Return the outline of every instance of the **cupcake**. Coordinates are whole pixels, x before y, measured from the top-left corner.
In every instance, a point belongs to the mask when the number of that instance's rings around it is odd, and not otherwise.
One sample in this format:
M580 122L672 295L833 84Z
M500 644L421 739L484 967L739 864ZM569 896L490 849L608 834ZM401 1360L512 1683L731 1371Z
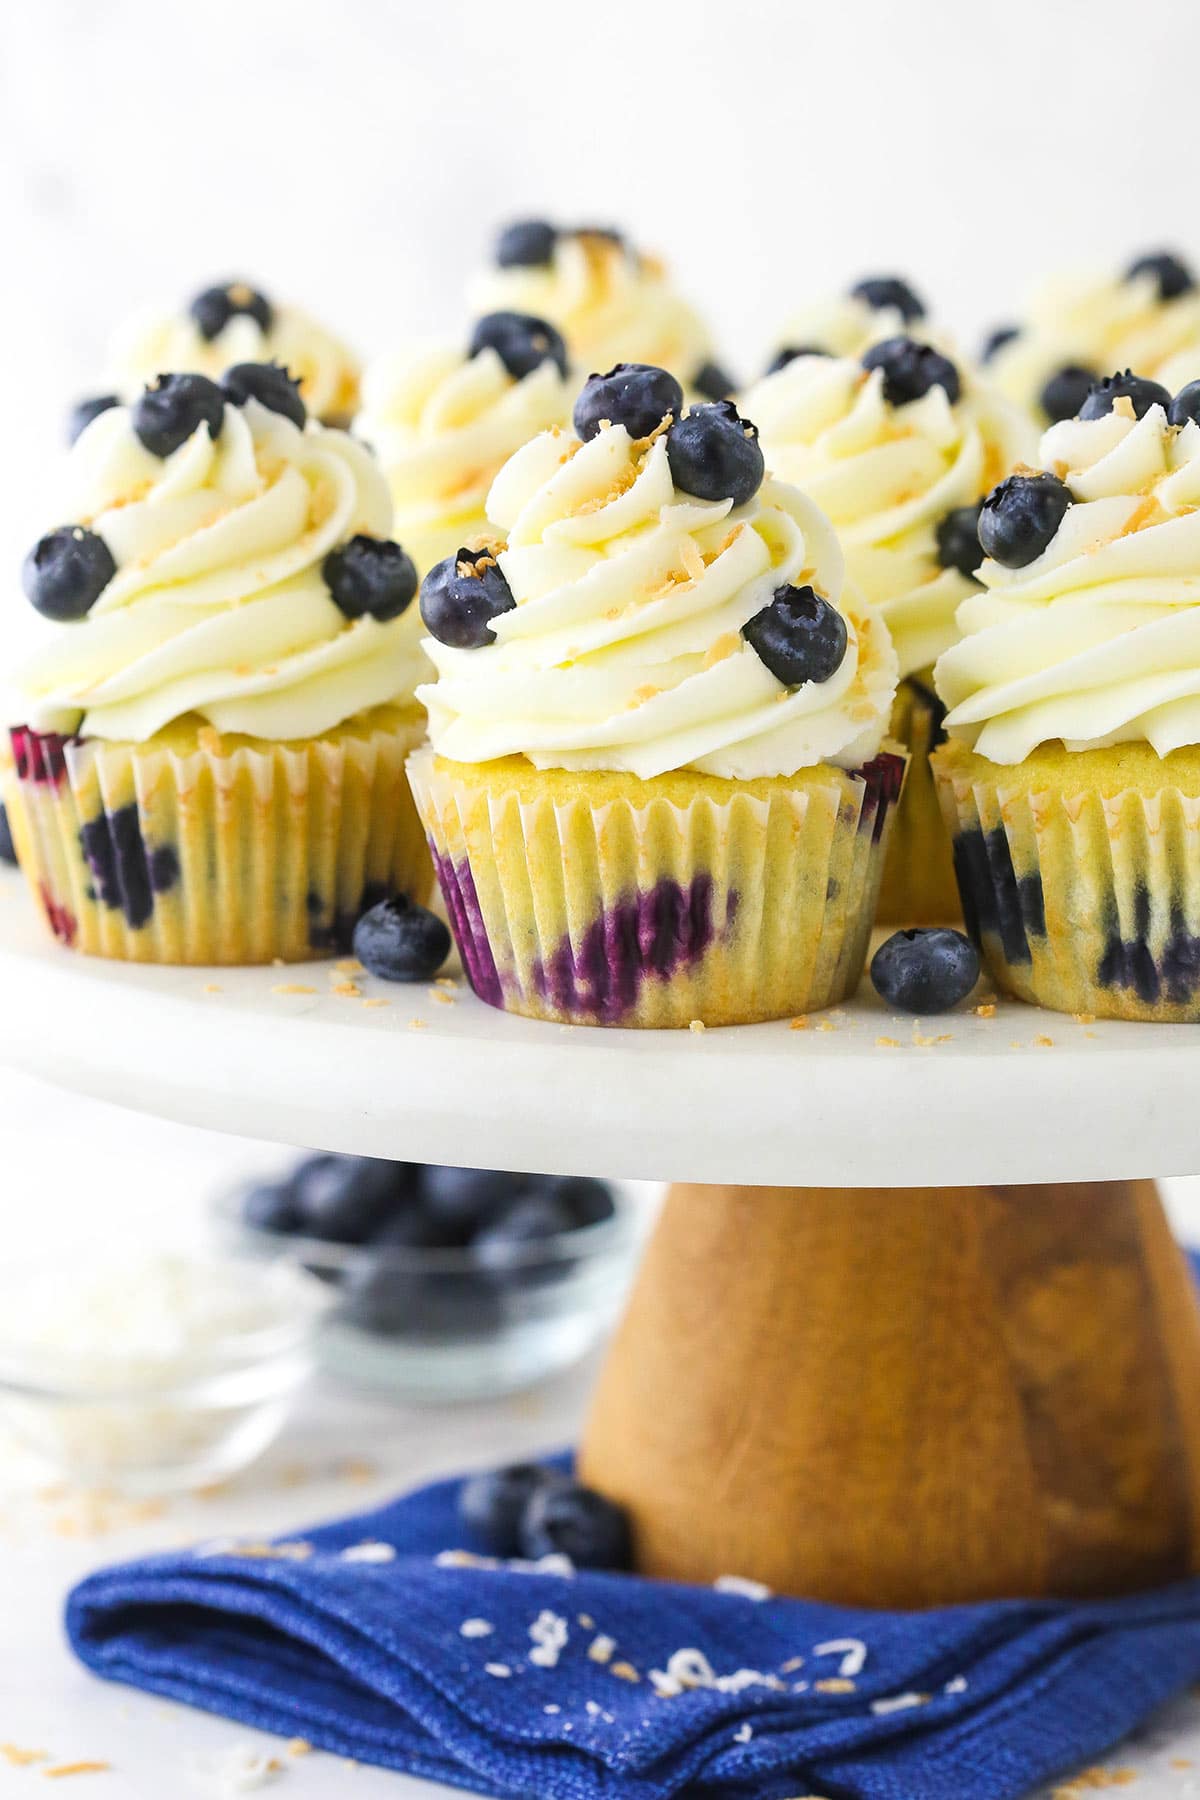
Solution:
M511 310L549 320L565 338L572 366L582 376L624 361L658 365L672 372L689 391L711 399L727 398L735 385L714 360L709 332L696 311L677 292L661 259L637 249L616 231L598 227L558 228L540 220L511 224L497 236L491 266L472 283L471 300L477 313Z
M72 439L101 411L136 399L143 386L165 371L195 371L218 381L230 368L243 363L276 362L297 379L308 412L327 425L348 426L359 404L359 368L357 358L332 333L298 308L273 301L244 281L232 280L200 291L183 309L148 308L129 319L112 339L107 364L106 392L81 400L72 412L68 430Z
M1094 381L1115 369L1129 368L1140 374L1155 377L1172 391L1200 375L1200 291L1190 267L1174 253L1159 252L1138 257L1119 277L1108 273L1057 277L1043 284L1033 295L1022 323L994 329L984 347L984 358L996 387L1033 416L1039 427L1075 416Z
M1041 440L1042 472L1019 471L989 495L980 518L982 588L959 609L964 635L937 663L936 687L947 707L947 742L934 756L935 771L955 853L966 918L998 983L1021 998L1061 1011L1146 1020L1200 1021L1200 424L1200 382L1172 396L1148 378L1122 376L1097 383L1077 419L1058 423Z
M67 460L62 519L31 551L23 568L26 596L55 629L16 680L4 791L24 871L59 939L88 953L136 961L237 964L299 959L337 948L362 907L398 890L423 899L432 875L404 775L405 754L423 737L423 717L412 696L422 670L412 561L389 537L392 507L374 458L346 434L308 422L295 385L274 365L243 365L227 373L223 388L195 373L163 376L130 407L108 408L83 431Z
M492 480L509 455L542 430L567 422L570 410L564 341L548 322L512 313L495 313L478 321L465 348L444 344L421 346L376 362L367 369L363 384L364 409L355 427L377 453L393 496L396 533L423 572L487 530L486 499Z
M587 381L574 409L574 433L550 429L514 454L489 493L491 543L448 559L424 578L421 606L438 681L418 691L429 711L431 744L409 759L410 777L468 976L484 1001L531 1017L583 1024L650 1026L718 1025L791 1015L836 1002L856 985L865 952L892 808L903 779L904 757L882 745L895 690L896 660L886 628L870 608L844 589L842 552L824 514L795 488L766 478L756 432L727 401L684 410L680 385L662 369L637 367Z
M914 326L922 326L927 316L926 304L906 279L894 275L866 276L845 292L805 306L789 319L765 372L771 374L798 356L815 354L857 358L875 342L908 333Z
M956 609L976 587L974 572L983 556L975 531L979 499L1031 448L1031 435L1019 412L990 392L967 367L909 336L880 341L860 358L802 354L793 357L750 389L741 404L759 426L766 462L780 477L801 487L830 517L845 553L848 580L883 615L895 645L901 679L890 729L911 753L909 775L894 828L879 901L880 918L918 922L956 917L960 909L951 856L929 767L929 752L939 740L942 710L932 687L932 664L957 639Z

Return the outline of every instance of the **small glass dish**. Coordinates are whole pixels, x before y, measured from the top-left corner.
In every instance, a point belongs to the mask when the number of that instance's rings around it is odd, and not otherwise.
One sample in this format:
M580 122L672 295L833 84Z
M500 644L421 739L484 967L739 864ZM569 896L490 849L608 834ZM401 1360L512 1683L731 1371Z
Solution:
M314 1370L318 1325L330 1302L325 1288L298 1269L254 1269L225 1259L166 1254L129 1262L109 1274L95 1261L42 1261L6 1269L0 1284L0 1416L18 1439L75 1483L142 1497L202 1486L230 1475L259 1456L278 1434L298 1392Z
M317 1351L323 1366L338 1376L419 1403L485 1399L530 1386L580 1360L613 1325L627 1294L638 1238L636 1206L617 1195L612 1217L533 1242L493 1248L485 1262L473 1249L346 1245L306 1236L285 1236L246 1224L235 1195L216 1201L213 1216L223 1248L259 1259L300 1267L327 1285L333 1302L322 1324Z

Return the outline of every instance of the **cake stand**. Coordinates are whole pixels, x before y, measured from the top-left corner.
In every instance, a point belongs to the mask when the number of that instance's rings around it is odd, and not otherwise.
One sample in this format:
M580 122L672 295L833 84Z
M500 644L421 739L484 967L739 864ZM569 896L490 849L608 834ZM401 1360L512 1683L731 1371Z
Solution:
M835 1012L767 1026L673 1033L580 1029L527 1022L483 1007L459 980L407 989L369 981L342 965L215 971L132 967L73 957L46 938L16 875L0 874L0 1060L86 1094L209 1128L313 1147L427 1161L665 1179L675 1183L601 1379L581 1450L584 1475L630 1508L645 1571L699 1581L732 1571L807 1596L885 1606L914 1606L1011 1594L1079 1594L1155 1585L1200 1566L1200 1309L1149 1177L1200 1170L1200 1029L1077 1021L1004 1001L924 1022L890 1014L867 994Z

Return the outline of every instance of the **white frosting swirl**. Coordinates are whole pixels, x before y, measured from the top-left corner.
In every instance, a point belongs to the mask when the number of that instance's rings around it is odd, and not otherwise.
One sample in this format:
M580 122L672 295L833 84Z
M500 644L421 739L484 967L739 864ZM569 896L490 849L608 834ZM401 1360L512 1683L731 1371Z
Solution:
M1129 400L1120 400L1112 413L1093 421L1064 421L1047 431L1040 446L1042 463L1065 480L1075 497L1046 551L1021 570L986 561L979 574L986 585L959 610L964 637L937 664L936 688L948 707L947 729L997 764L1017 764L1039 744L1060 739L1070 751L1145 740L1161 755L1200 742L1200 427L1171 428L1160 405L1135 422Z
M14 720L44 730L139 742L186 715L198 715L221 731L279 740L311 738L373 705L410 700L425 667L419 648L417 603L391 623L347 619L334 603L321 573L325 556L357 533L387 538L392 511L384 479L369 452L344 433L310 423L304 431L252 400L242 408L227 404L216 441L203 425L167 459L154 456L140 444L125 407L102 413L81 435L68 457L62 518L98 533L115 559L117 571L83 621L55 627L46 645L17 677Z
M873 344L898 335L926 333L926 322L920 319L909 321L897 306L873 307L851 292L810 303L789 317L779 339L780 347L807 347L821 350L835 357L858 357Z
M743 398L740 409L759 426L765 458L778 475L802 488L831 518L846 556L848 579L883 614L895 644L902 677L928 667L956 639L955 611L976 584L957 570L940 566L935 529L948 512L973 503L1032 449L1032 433L1020 414L959 365L963 393L954 404L939 385L918 400L896 407L886 400L882 371L867 372L856 359L803 356L761 380Z
M601 234L563 232L558 234L551 261L545 266L492 267L476 278L469 293L474 311L480 314L506 309L534 315L555 325L564 336L573 365L582 374L606 370L621 360L666 367L687 387L712 353L711 338L698 313L679 295L660 260Z
M792 487L768 480L746 506L701 501L675 490L662 434L646 444L616 425L582 445L568 433L548 431L517 452L500 473L489 497L489 516L508 541L497 559L518 604L494 620L495 644L465 651L427 641L440 680L418 692L429 710L433 747L448 758L472 763L522 753L538 767L629 771L644 779L684 767L735 780L789 774L824 761L855 768L877 753L888 719L896 682L895 657L885 628L869 607L843 598L843 558L829 523L814 504ZM784 688L740 633L783 583L812 584L846 616L849 641L842 665L828 681Z
M359 367L357 358L339 339L299 308L272 302L270 324L266 332L250 313L235 313L213 339L205 339L188 311L145 308L125 322L113 336L107 361L109 383L124 400L133 401L142 387L166 371L200 372L215 380L238 363L274 361L284 365L300 383L301 394L311 414L326 422L343 425L352 418L358 403Z
M496 350L487 347L471 358L455 346L423 345L369 365L363 383L364 406L355 428L376 450L391 489L395 512L394 532L422 572L487 531L486 498L496 472L514 451L545 428L566 422L570 411L567 384L550 358L518 382L509 374Z

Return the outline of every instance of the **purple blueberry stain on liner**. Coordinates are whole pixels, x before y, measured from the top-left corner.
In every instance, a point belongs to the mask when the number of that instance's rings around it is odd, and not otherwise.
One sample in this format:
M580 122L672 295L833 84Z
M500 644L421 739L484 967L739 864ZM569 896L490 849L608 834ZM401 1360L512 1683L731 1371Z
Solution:
M712 874L701 872L686 887L668 877L645 890L602 910L586 929L577 949L565 935L545 964L535 964L533 976L536 989L560 1011L598 1017L607 1023L615 1023L635 1008L643 984L650 979L665 980L700 961L715 939Z
M137 802L132 802L108 814L103 812L80 828L80 846L94 883L90 896L112 911L120 910L131 930L144 928L153 914L156 895L168 892L180 881L180 867L177 853L172 845L148 846L142 834Z
M861 826L872 824L872 842L880 842L889 812L898 801L902 792L905 762L902 757L885 751L855 772L855 776L864 783L866 789L861 816Z
M503 985L497 968L469 862L455 863L452 858L442 856L431 839L429 847L460 955L471 987L481 1000L494 1007L504 1008Z
M66 750L81 741L76 737L64 737L57 734L39 734L25 726L11 728L10 737L17 777L22 781L32 780L36 784L58 787L67 776Z

